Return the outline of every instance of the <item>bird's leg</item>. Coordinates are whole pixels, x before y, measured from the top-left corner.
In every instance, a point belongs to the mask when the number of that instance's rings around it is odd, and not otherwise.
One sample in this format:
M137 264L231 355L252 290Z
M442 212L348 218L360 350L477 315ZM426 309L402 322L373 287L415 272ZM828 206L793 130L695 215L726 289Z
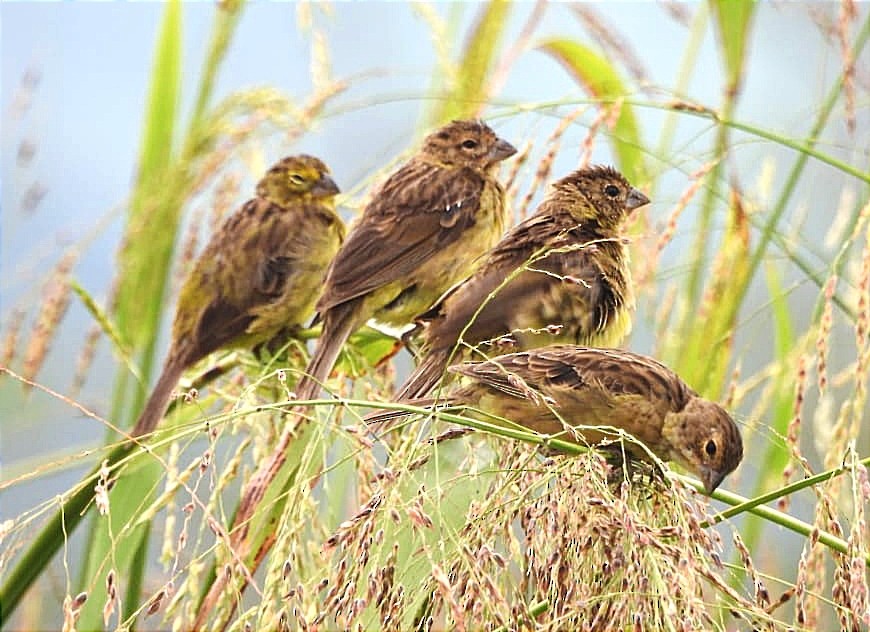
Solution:
M657 463L644 459L637 459L625 446L622 440L613 443L597 447L604 454L606 460L612 469L608 479L608 483L615 485L625 481L633 481L638 480L642 483L650 485L657 481L665 480L665 473ZM621 470L621 476L617 473Z
M596 447L604 456L605 460L610 467L607 481L609 485L616 486L627 480L631 480L633 467L631 461L626 453L623 442L619 441L618 442Z
M418 324L400 335L401 342L412 356L419 361L422 356L422 346L424 330L422 324Z
M259 361L269 360L288 350L298 338L298 333L302 328L298 325L293 325L288 327L283 328L269 339L256 345L252 348L252 352Z

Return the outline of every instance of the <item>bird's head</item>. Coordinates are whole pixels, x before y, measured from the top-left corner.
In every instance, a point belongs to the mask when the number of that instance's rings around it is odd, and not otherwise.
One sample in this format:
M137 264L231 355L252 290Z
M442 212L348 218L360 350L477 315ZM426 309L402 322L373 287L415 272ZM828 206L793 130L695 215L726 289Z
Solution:
M443 126L427 136L423 143L422 152L425 158L451 167L468 167L481 171L486 170L516 153L516 148L506 141L498 137L492 129L480 120L456 120Z
M610 166L590 166L575 171L553 184L553 189L561 205L575 215L580 222L594 221L603 228L610 229L618 228L625 219L636 209L649 203L649 198L631 185L620 172Z
M332 198L339 193L339 188L329 174L329 169L322 161L313 156L301 154L284 158L271 167L261 179L257 186L257 195L281 205L306 197L321 198Z
M682 411L675 413L668 413L663 428L663 435L671 447L671 458L700 478L708 494L712 493L727 475L737 467L743 457L743 443L738 427L729 414L718 404L699 397L692 397Z

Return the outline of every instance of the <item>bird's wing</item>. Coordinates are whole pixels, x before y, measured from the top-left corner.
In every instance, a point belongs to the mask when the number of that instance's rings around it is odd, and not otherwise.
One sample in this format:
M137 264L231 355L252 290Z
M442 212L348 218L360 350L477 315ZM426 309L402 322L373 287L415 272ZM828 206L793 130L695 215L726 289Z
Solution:
M498 357L485 362L468 362L449 367L451 372L470 378L478 385L497 390L512 397L523 398L534 397L533 391L539 384L527 380L531 376L529 370L529 353L518 353Z
M427 312L418 316L417 321L422 324L442 318L448 309L462 311L458 305L452 305L451 302L467 303L470 297L486 290L485 297L504 280L504 276L527 260L534 253L537 243L541 241L546 234L553 232L554 219L546 215L533 215L510 229L490 251L476 273L470 278L454 286ZM474 292L471 286L475 286Z
M467 170L449 169L413 160L390 177L365 210L361 220L353 230L332 264L318 308L321 312L407 276L415 271L436 253L454 244L475 221L485 183L481 176Z
M567 345L553 345L548 347L500 356L484 362L468 362L451 367L451 371L470 378L482 384L517 397L526 397L528 388L545 393L557 390L597 390L610 396L639 395L652 400L666 398L679 403L688 399L693 393L667 367L648 357L617 349L596 349ZM676 405L674 409L679 410L682 406Z
M430 323L432 328L429 337L435 342L434 346L453 347L459 334L477 313L475 322L466 333L466 340L477 343L505 332L515 300L526 292L522 279L515 278L492 298L479 314L478 310L483 301L497 289L511 273L528 260L546 241L547 235L554 233L554 218L547 215L533 215L509 230L487 255L485 260L472 277L455 286L430 310L418 318L419 323ZM508 310L504 309L506 305L512 307Z
M204 304L192 334L205 354L224 346L245 333L257 316L258 309L279 300L311 254L311 235L322 233L325 227L310 224L323 213L306 213L307 208L284 209L261 198L251 199L221 226L198 261L182 291L179 301L180 308L186 302Z
M533 217L514 228L495 248L476 274L445 296L438 308L432 310L429 337L436 347L453 347L463 329L465 342L476 344L507 334L520 327L539 327L559 323L544 313L562 313L582 340L605 327L621 307L622 296L611 286L603 271L594 248L581 248L565 252L552 252L544 258L530 262L531 258L549 248L560 248L572 243L584 243L584 238L561 233L560 224L550 216ZM502 285L511 274L526 263L530 267Z
M642 397L653 405L672 410L681 410L694 393L668 368L652 358L627 351L614 349L598 349L561 345L532 352L532 358L528 363L530 372L541 377L551 387L575 389L594 388L613 396L629 395Z

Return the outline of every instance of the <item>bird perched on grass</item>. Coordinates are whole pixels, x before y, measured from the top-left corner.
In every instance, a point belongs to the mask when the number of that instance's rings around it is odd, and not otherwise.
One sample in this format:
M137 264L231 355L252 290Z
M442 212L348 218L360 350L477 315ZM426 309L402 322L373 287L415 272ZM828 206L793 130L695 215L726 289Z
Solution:
M415 317L429 309L450 287L470 274L479 257L495 244L505 228L508 213L503 188L496 177L498 164L515 153L516 149L481 121L463 120L449 123L428 135L418 153L391 175L374 195L333 262L317 307L323 323L322 335L304 376L296 386L298 399L309 399L315 396L332 369L341 348L349 335L371 318L391 326L400 327L411 323Z
M615 346L631 328L631 311L634 305L627 249L620 235L621 226L633 210L648 203L648 198L632 186L618 171L609 167L597 166L580 169L555 182L534 214L510 230L492 250L475 274L451 291L437 306L419 319L423 342L423 357L415 371L397 391L396 400L425 397L441 379L452 356L467 357L465 345L476 346L484 353L493 353L493 342L510 344L517 351L559 342L596 346Z
M721 406L699 396L668 368L650 357L622 350L560 345L552 346L499 356L483 362L470 362L451 366L449 370L467 378L467 383L455 386L438 404L468 407L495 416L540 433L583 444L592 445L615 435L601 426L624 430L640 441L660 459L674 461L701 479L708 493L712 493L727 475L735 469L742 459L743 445L737 425ZM627 449L633 456L644 459L647 453L639 446L628 444ZM401 414L390 412L368 417L369 422L378 422ZM413 403L432 404L435 400Z
M180 292L173 325L171 345L159 379L132 432L133 437L152 432L164 414L173 389L185 370L219 348L250 347L270 340L280 332L303 325L311 316L329 264L344 239L345 227L335 210L334 199L339 190L323 161L311 156L299 155L285 158L270 168L256 186L256 196L231 215L214 235L195 263Z

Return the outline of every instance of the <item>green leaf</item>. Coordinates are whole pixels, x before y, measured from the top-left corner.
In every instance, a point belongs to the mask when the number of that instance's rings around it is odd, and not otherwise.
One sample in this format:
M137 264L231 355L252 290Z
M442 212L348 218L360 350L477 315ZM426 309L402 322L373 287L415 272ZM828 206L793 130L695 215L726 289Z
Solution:
M750 224L740 191L735 186L729 195L728 220L715 259L707 276L704 291L704 300L700 309L692 312L689 324L681 337L678 349L671 350L679 354L671 360L676 372L703 396L716 400L720 398L727 379L727 371L731 357L734 331L745 294L745 289L752 279L748 272L748 254L750 250Z
M490 97L487 86L492 66L497 57L498 45L505 28L512 4L507 0L491 0L481 10L478 18L466 41L459 65L455 85L450 98L444 101L442 108L434 114L434 123L439 124L454 119L468 118L477 116Z
M712 8L719 42L725 66L728 89L733 96L739 89L743 72L744 60L747 49L748 35L755 8L755 0L709 0Z
M101 330L111 341L116 351L131 373L138 376L138 369L133 362L130 354L130 350L126 347L118 330L108 314L100 307L89 292L75 279L70 279L70 286L73 291L79 298L85 308L94 319L99 326Z
M0 602L3 608L1 617L9 617L29 589L67 539L67 535L72 533L82 520L89 507L93 505L94 487L99 468L95 468L83 479L83 483L69 494L58 498L59 508L39 532L12 568L6 570L0 594ZM113 450L106 458L110 464L115 464L127 455L132 445L126 444Z
M156 50L144 127L138 174L130 208L124 248L119 256L119 284L116 305L116 322L123 340L134 352L142 355L141 370L146 380L149 373L155 335L163 309L163 301L181 209L174 199L176 195L172 177L174 136L177 123L181 78L182 14L181 3L177 0L167 3Z
M611 102L617 99L630 96L619 73L608 60L584 45L571 40L555 38L539 44L537 48L556 59L592 96L605 102ZM611 138L620 169L631 182L645 181L645 169L640 149L642 145L639 128L633 106L624 101Z
M356 378L365 375L373 367L377 366L394 355L400 347L400 342L394 337L368 326L364 326L350 337L347 345L340 356L339 363L341 370L351 377Z

